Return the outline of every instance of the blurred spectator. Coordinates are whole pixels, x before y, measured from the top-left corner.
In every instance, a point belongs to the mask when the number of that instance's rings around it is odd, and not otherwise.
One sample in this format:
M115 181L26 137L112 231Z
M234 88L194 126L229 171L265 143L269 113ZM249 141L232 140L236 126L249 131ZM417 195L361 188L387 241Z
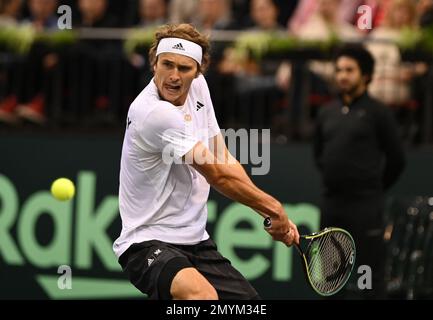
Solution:
M317 0L300 0L294 12L292 17L288 22L288 27L289 31L293 34L297 34L302 25L304 25L309 19L312 14L316 11L317 7Z
M161 25L167 23L167 7L166 0L139 0L139 16L140 20L138 25L144 27L156 27Z
M169 23L192 23L193 18L196 14L199 0L171 0L169 4Z
M413 140L418 133L420 128L415 124L414 120L418 107L418 102L415 98L414 89L419 90L413 87L414 80L427 72L427 67L424 63L404 62L402 58L398 45L398 41L402 38L404 32L408 32L417 28L417 20L415 3L411 0L391 0L389 10L386 15L383 25L375 29L371 32L369 37L372 41L368 42L367 47L375 58L376 64L376 68L372 82L369 88L369 93L380 101L393 108L397 115L400 123L403 137L407 140Z
M338 23L345 22L352 25L357 26L358 19L360 18L360 14L357 9L361 6L367 6L371 9L372 19L372 29L378 26L382 23L388 4L389 0L342 0L338 7L337 11L335 12L335 16ZM291 33L298 34L303 25L307 23L312 15L316 12L320 1L316 0L300 0L298 5L290 20L288 22L288 28ZM362 32L368 32L372 30L362 30Z
M29 0L28 4L30 12L30 17L22 22L25 23L29 23L38 31L44 31L44 30L57 28L57 12L58 0Z
M421 28L429 27L433 25L433 0L419 0L416 8L418 19L418 23Z
M234 84L225 91L227 92L234 89L232 101L240 101L236 105L237 110L233 110L239 114L231 116L241 120L241 125L258 126L264 126L269 127L272 115L277 107L278 102L284 97L285 92L278 87L275 79L275 75L280 64L277 60L264 58L259 61L248 53L246 56L239 54L235 48L227 48L224 52L224 56L219 66L219 71L223 74L233 76ZM273 0L252 0L250 3L250 16L254 24L252 28L248 29L250 31L285 32L285 30L278 22L278 8Z
M273 0L252 0L250 3L250 15L254 24L248 31L284 31L284 28L278 24L278 9ZM224 57L219 66L220 73L229 74L236 74L240 75L245 74L246 76L257 75L261 72L260 67L252 57L238 57L234 49L232 48L227 48L224 53Z
M79 0L78 4L81 17L80 20L76 26L81 27L104 28L110 28L118 26L118 22L117 18L107 11L109 2L106 0Z
M18 122L17 116L25 120L38 124L44 124L46 121L46 105L48 89L52 80L55 69L58 65L58 55L52 50L42 43L35 43L28 55L17 61L16 68L17 85L14 88L14 92L6 100L9 104L6 112L3 112L0 121L13 122ZM23 21L23 25L29 25L37 31L43 31L57 28L57 17L56 13L58 0L29 0L28 4L30 12L29 18Z
M291 85L291 108L289 116L291 120L290 126L292 131L291 135L296 138L309 132L303 133L299 131L303 128L302 120L302 116L305 112L304 107L319 106L331 98L331 92L330 85L333 81L333 64L322 60L313 60L307 63L304 59L299 61L295 61L291 64L283 64L277 73L277 82L281 88L287 88ZM296 37L303 41L316 42L329 42L337 39L341 41L353 41L360 40L362 35L354 26L345 21L341 20L340 16L342 0L318 0L313 2L306 1L301 2L304 11L306 21L298 24L292 31ZM316 54L320 57L320 52Z
M159 26L168 22L168 12L169 0L135 0L133 1L129 1L129 5L127 9L128 14L126 14L130 17L126 19L126 26L131 27L155 27Z
M279 9L275 1L269 0L251 0L250 5L250 15L252 18L254 24L253 28L264 31L284 31L283 26L280 25L278 19L279 13Z
M85 39L81 39L69 57L71 59L69 72L71 76L71 97L66 108L72 118L81 119L85 122L97 122L103 125L115 124L118 110L120 95L120 90L118 81L121 77L122 62L121 57L121 43L117 40ZM80 13L80 18L75 24L76 27L94 28L115 28L119 26L119 19L108 10L110 3L106 0L78 0L78 6Z
M210 32L213 30L228 30L237 29L237 27L232 19L231 12L231 0L198 0L197 14L193 19L193 23L199 30L204 31Z
M251 0L232 0L232 10L233 18L237 21L245 28L250 28L254 23L252 18L250 15L250 10ZM285 27L292 16L300 1L301 0L289 0L291 1L283 0L273 0L274 4L278 10L278 14L277 21L280 26Z
M341 0L318 0L316 9L305 23L299 27L298 31L294 34L301 40L308 41L322 41L324 42L332 40L334 38L346 42L361 40L362 35L354 26L340 19L339 14L341 6ZM331 83L332 81L333 67L332 63L319 61L312 61L309 65L310 70L317 75Z
M22 0L0 0L0 27L4 27L13 26L17 25L18 21L18 17L19 17L22 4Z
M396 107L404 105L409 102L411 95L411 80L417 73L425 71L424 67L420 64L415 65L403 62L401 58L400 51L397 43L405 29L412 29L416 27L416 21L415 3L411 0L392 0L383 25L373 30L370 34L369 39L373 40L366 45L374 57L376 62L376 68L372 82L369 88L370 94L387 105Z
M0 90L4 96L0 96L0 122L10 124L15 124L18 120L14 112L18 104L18 100L17 93L19 85L17 70L19 68L18 61L11 56L7 56L9 57L8 61L5 61L0 72ZM18 20L22 3L22 0L0 0L0 28L13 27L18 25Z
M300 26L298 31L294 34L303 40L313 40L326 41L335 36L341 40L346 41L359 39L361 36L354 26L346 22L341 20L339 14L341 6L341 0L318 0L316 9L304 24Z
M356 26L357 25L358 9L361 5L363 5L364 0L342 0L340 7L339 14L339 19L342 21L346 21L346 22Z
M232 26L237 28L235 29L242 29L249 28L254 24L250 16L250 8L251 0L230 0L230 8L232 21L236 21L236 24ZM278 17L278 22L284 27L293 13L297 5L299 0L275 0L275 5L277 6L279 14ZM177 0L171 0L172 6L173 8L175 3L176 5ZM198 2L200 0L194 0L190 2ZM194 14L194 6L192 11L191 9L192 14ZM174 13L174 15L178 15L178 13Z

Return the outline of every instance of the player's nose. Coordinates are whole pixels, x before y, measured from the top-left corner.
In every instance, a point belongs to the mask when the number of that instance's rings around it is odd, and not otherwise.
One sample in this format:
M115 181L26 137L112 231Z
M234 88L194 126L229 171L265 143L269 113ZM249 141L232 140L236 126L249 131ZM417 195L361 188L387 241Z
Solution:
M169 77L170 81L174 82L180 79L179 72L177 68L174 68L172 72L170 73Z

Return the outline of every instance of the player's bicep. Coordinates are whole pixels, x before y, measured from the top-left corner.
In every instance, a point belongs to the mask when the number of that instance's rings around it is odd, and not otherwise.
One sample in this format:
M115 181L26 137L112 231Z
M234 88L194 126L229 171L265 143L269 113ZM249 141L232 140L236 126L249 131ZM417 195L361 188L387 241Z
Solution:
M210 184L218 178L220 169L216 166L218 166L217 159L214 155L202 142L198 142L191 150L187 152L183 158L184 162L190 165L202 175Z
M209 144L209 148L210 150L218 160L218 163L228 163L230 157L230 153L226 146L224 138L221 133L219 133L210 139Z

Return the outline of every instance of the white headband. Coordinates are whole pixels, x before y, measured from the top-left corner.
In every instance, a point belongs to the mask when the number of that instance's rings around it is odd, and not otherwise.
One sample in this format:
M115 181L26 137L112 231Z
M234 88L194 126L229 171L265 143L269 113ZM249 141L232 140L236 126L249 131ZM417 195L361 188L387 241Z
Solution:
M201 65L202 61L202 47L194 42L179 38L164 38L160 40L157 49L156 56L162 53L174 53L184 55L189 57L195 60Z

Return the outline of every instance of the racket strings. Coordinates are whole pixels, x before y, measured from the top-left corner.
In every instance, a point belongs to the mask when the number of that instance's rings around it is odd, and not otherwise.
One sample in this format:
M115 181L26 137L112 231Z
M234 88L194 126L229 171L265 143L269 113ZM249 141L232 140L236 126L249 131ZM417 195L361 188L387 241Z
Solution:
M354 248L352 239L346 233L335 231L333 232L328 232L319 237L314 239L310 245L307 254L308 267L312 284L318 291L326 294L330 294L339 290L345 283L350 274L352 266L351 265L353 257Z
M352 241L343 241L346 239L345 234L341 233L336 234L336 238L331 238L339 252L340 264L334 275L330 277L330 281L334 276L334 280L330 284L331 287L335 288L339 287L345 283L351 269L349 263L351 258L352 246Z
M313 271L314 279L319 290L326 292L329 292L338 287L344 278L344 267L342 263L344 259L344 252L334 236L327 234L319 241L319 245L315 257L310 266Z
M338 258L335 251L330 251L326 249L330 247L330 237L327 233L316 245L312 247L314 251L312 251L313 255L311 260L309 264L310 273L312 274L312 281L314 286L320 291L325 293L330 291L334 288L337 281L339 277L335 272L335 264Z
M331 259L330 263L332 264L329 268L330 272L332 271L334 272L327 275L326 280L328 284L327 289L329 290L333 290L333 288L338 288L342 284L344 284L345 280L347 263L350 256L350 246L344 246L350 244L350 242L344 242L344 234L340 233L335 235L335 237L330 233L329 239L337 250L332 250ZM329 250L331 250L331 246L328 246Z

